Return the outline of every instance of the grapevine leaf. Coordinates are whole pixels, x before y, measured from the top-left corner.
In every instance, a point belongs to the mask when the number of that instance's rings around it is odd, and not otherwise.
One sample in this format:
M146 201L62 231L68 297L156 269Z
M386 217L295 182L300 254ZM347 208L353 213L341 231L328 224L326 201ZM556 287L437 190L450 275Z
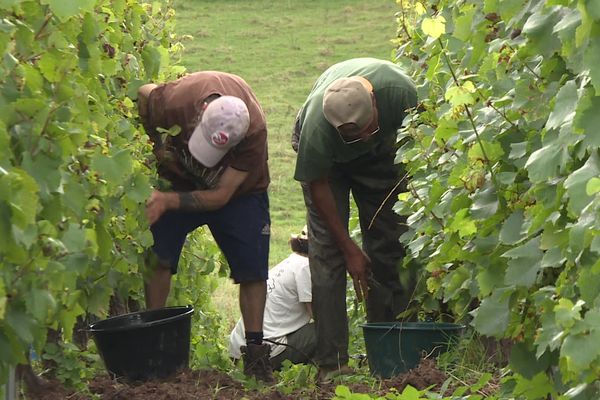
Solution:
M548 375L544 372L540 372L530 380L524 378L518 379L513 392L515 394L519 397L530 399L546 399L552 390L552 383Z
M593 329L588 333L576 334L578 335L571 334L566 337L561 348L561 356L566 358L568 365L571 370L584 370L590 368L591 363L600 357L600 349L595 345L600 339L600 330Z
M469 236L477 231L477 228L474 221L469 217L467 209L463 209L458 212L454 217L451 223L447 228L449 232L457 232L461 238Z
M31 317L19 310L13 308L9 308L5 315L5 320L8 326L13 329L20 339L26 343L31 343L33 340L33 331L35 324Z
M446 21L444 17L440 15L433 18L424 18L421 27L424 33L429 36L435 39L439 38L443 34L445 33L445 23Z
M577 215L587 206L592 199L592 197L587 194L586 188L589 180L599 175L600 175L600 167L598 157L594 151L582 167L575 171L566 179L564 184L569 198L569 209Z
M86 247L86 237L83 229L76 224L71 223L63 235L61 240L67 250L71 253L75 253L83 251Z
M121 185L130 172L132 167L132 162L130 154L127 150L121 150L109 157L97 152L92 160L92 168L97 171L102 177L112 185Z
M570 328L574 326L577 321L581 320L581 310L583 305L583 301L579 300L575 304L570 300L566 298L561 298L558 302L554 308L556 323L560 326L564 328Z
M565 164L569 157L567 149L558 140L554 140L541 148L533 152L528 159L525 165L530 177L531 181L535 182L539 182L555 176L558 172L561 166Z
M454 30L453 35L459 39L463 41L467 41L473 32L472 26L473 18L478 9L473 5L471 6L465 6L461 10L463 14L455 19L454 24Z
M557 36L553 33L553 29L557 22L561 20L563 17L558 15L558 11L554 10L550 12L547 12L543 9L531 14L523 27L522 32L530 37L529 50L546 55L551 55L554 51L560 47L560 41Z
M33 289L26 298L27 310L35 319L41 323L46 323L49 314L56 306L56 302L52 295L46 290L38 289Z
M75 1L53 0L41 0L41 4L48 4L56 16L60 19L64 21L78 14L80 9L88 11L92 11L93 7L97 0L79 0Z
M473 94L475 89L471 81L467 81L466 83L460 86L452 86L446 90L445 97L446 100L449 101L452 106L456 107L464 105L471 105L475 103L475 98Z
M596 21L600 21L600 4L598 1L594 0L586 0L586 6L585 4L588 14Z
M505 284L526 287L530 287L535 283L538 273L541 268L542 253L540 249L540 238L538 237L532 239L520 246L512 249L506 252L501 256L510 258L505 278Z
M566 258L561 254L561 249L557 247L554 247L547 250L544 254L541 264L541 268L551 267L556 268L554 267L559 267L562 263L566 261Z
M600 71L598 71L598 65L600 65L600 34L597 29L594 34L590 36L590 42L588 45L584 55L584 62L589 69L590 76L597 95L598 97L600 94Z
M500 143L491 143L483 140L470 148L468 153L469 159L474 160L487 160L493 163L501 158L504 152Z
M557 325L554 317L554 313L552 311L543 313L540 319L541 321L541 328L538 330L535 342L537 346L536 357L540 358L547 348L551 351L558 349L562 342L565 332Z
M509 302L513 289L509 288L500 288L494 290L491 296L484 299L479 307L471 312L474 317L472 324L478 332L486 336L501 337L508 326L510 312L509 307Z
M537 260L530 258L518 258L509 260L504 282L504 284L524 287L530 288L536 281L537 275L541 268L541 260Z
M550 115L547 122L546 127L550 129L558 128L564 124L570 123L575 115L575 110L578 100L576 82L572 80L564 85L558 92L553 110Z
M496 214L499 204L497 193L493 185L489 185L482 190L476 193L473 197L473 203L471 207L471 214L474 218L479 219L483 219L488 218Z
M501 255L506 258L515 259L521 259L525 258L536 259L540 259L542 255L540 248L540 237L535 237L524 244L518 247L511 249Z
M492 265L481 269L477 276L477 282L479 286L481 295L485 296L489 296L492 292L504 279L505 271L502 265Z
M539 373L546 370L550 364L551 358L547 352L539 359L536 357L535 352L523 343L515 343L511 348L509 364L512 370L520 374L527 379L531 379Z
M598 111L600 108L600 96L595 96L585 95L580 101L578 107L577 114L574 120L574 127L585 135L584 143L586 144L586 147L600 147L600 135L595 134L598 126L600 126L600 114Z
M516 210L507 218L502 227L500 231L500 242L507 244L515 244L522 240L524 237L522 230L524 218L523 210Z

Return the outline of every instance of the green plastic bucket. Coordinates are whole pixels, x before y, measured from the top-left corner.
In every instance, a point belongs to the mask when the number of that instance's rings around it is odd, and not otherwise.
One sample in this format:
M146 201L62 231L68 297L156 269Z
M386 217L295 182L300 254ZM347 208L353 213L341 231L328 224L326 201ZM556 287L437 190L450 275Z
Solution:
M423 355L436 356L443 352L448 350L450 344L455 341L459 334L464 330L465 326L451 323L419 322L385 322L381 323L367 323L362 325L369 367L372 374L385 379L408 371L418 365Z

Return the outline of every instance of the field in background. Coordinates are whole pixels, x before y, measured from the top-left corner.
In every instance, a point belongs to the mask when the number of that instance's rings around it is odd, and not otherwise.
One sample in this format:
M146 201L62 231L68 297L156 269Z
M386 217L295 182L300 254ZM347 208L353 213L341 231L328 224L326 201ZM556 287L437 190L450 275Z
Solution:
M306 0L302 1L280 0L213 1L209 0L176 0L174 4L177 14L177 34L192 36L183 41L186 48L182 62L190 72L201 70L217 70L234 73L244 78L254 90L266 113L269 135L269 162L272 182L270 188L272 231L270 266L274 265L290 254L287 242L290 234L298 232L304 224L305 212L300 186L293 178L295 155L290 145L291 129L297 112L318 76L330 65L343 60L356 57L375 57L390 60L393 50L390 41L396 34L395 14L397 7L393 0ZM233 321L238 318L237 291L229 281L225 280L216 293L215 303Z

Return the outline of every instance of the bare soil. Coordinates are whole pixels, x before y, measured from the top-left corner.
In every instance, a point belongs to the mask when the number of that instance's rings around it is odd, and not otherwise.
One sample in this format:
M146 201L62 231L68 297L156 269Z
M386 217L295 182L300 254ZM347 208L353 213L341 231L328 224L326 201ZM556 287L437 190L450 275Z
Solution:
M208 399L231 400L235 399L260 400L276 399L280 400L329 399L333 398L337 383L326 384L304 388L287 395L282 394L276 387L246 390L241 382L235 380L225 373L213 370L186 370L172 377L162 380L154 380L142 383L130 384L104 376L98 376L89 383L89 391L104 400L201 400ZM356 393L368 393L382 395L394 389L401 393L406 386L410 385L420 390L433 386L432 391L438 390L447 378L445 374L437 368L434 361L426 359L416 368L406 373L390 379L383 380L374 389L366 383L342 383ZM89 395L68 390L56 381L45 382L41 389L27 394L29 400L92 400Z

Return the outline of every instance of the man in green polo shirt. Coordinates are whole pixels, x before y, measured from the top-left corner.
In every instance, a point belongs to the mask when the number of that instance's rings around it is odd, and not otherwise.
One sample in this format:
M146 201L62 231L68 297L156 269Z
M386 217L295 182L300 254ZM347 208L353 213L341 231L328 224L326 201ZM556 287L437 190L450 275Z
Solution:
M390 62L371 58L359 58L345 61L332 66L322 74L313 87L297 118L292 143L297 153L295 179L302 182L309 223L309 258L312 280L314 318L316 323L317 345L315 360L319 365L319 380L324 381L339 373L348 373L348 327L346 307L346 270L352 278L358 299L366 298L367 303L367 318L369 322L393 321L406 307L409 294L400 284L397 267L405 252L398 239L405 230L404 220L391 210L398 193L405 190L401 165L394 164L397 133L409 109L417 107L416 87L399 66ZM351 239L348 232L349 206L350 192L358 207L362 238L362 249Z

